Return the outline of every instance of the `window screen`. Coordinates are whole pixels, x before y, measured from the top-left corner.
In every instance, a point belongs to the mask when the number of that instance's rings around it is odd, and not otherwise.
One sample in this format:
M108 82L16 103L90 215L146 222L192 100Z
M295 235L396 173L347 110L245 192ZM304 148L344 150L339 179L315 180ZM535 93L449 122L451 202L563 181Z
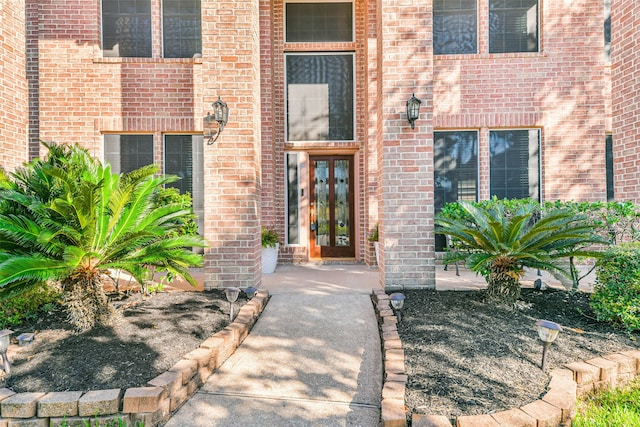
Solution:
M102 25L103 53L105 57L151 57L152 53L151 18L151 0L102 0Z
M505 131L490 131L490 192L492 197L511 199L531 198L540 201L540 155L539 130L507 130Z
M434 0L433 5L433 36L434 54L471 54L477 52L477 0Z
M353 73L353 54L338 54L336 55L286 55L287 112L287 140L294 141L354 140L354 96Z
M175 187L182 193L190 193L192 197L194 213L198 216L198 226L200 233L203 233L204 227L204 190L203 175L204 171L203 160L203 137L200 135L165 135L164 140L164 170L165 174L176 175L182 179L167 185L169 187Z
M287 171L287 244L300 244L299 225L299 180L298 157L297 153L286 153Z
M612 135L606 135L606 183L607 201L614 201L614 169L613 148L613 144Z
M353 6L351 2L327 2L323 3L286 3L286 42L330 42L353 41Z
M163 0L163 37L164 57L169 58L191 58L197 53L201 53L201 4L200 0Z
M520 52L538 52L538 4L537 0L490 0L489 7L489 53Z
M446 203L462 200L476 201L478 192L478 133L474 131L449 131L447 132L434 132L434 207L436 213L440 212ZM442 251L446 246L445 235L436 235L436 251Z
M128 173L143 166L153 164L153 135L117 135L109 134L104 136L104 158L105 162L110 164L113 172L118 174L121 173Z

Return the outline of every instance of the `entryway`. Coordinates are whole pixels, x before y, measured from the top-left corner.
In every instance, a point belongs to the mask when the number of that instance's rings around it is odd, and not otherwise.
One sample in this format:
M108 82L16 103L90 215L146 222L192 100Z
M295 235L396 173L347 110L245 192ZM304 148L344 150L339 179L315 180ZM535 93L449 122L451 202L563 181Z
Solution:
M350 155L332 155L330 156L310 156L310 222L309 245L311 259L332 258L353 258L355 254L354 188L354 157Z

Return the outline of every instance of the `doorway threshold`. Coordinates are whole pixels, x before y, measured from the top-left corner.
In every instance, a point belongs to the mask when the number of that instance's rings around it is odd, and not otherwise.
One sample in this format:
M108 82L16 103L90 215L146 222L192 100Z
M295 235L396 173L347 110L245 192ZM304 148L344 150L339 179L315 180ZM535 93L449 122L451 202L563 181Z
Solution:
M351 265L362 264L354 258L341 258L325 257L323 258L310 258L308 263L312 264L331 265Z

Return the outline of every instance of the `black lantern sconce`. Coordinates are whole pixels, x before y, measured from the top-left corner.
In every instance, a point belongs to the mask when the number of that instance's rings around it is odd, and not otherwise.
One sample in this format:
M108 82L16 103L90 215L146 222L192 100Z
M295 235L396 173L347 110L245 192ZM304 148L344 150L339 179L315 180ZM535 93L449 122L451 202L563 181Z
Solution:
M412 129L416 128L415 127L415 122L419 117L419 113L421 102L421 100L414 96L416 95L412 93L412 97L406 102L406 109L407 119L410 124Z
M212 145L218 138L226 125L228 121L229 109L226 103L221 100L220 95L216 102L212 103L213 113L214 114L208 113L204 120L205 125L210 124L214 121L218 123L218 128L217 132L214 136L211 127L206 127L204 135L207 139L207 145Z

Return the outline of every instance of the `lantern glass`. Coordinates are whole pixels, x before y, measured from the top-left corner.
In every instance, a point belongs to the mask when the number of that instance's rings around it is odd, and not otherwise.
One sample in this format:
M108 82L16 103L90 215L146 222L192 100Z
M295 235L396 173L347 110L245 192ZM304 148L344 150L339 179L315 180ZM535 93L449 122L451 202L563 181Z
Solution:
M8 349L10 342L10 336L13 332L13 331L6 329L0 331L0 353L5 353Z
M406 107L407 111L406 112L408 121L411 125L412 129L414 128L414 123L419 117L419 112L421 101L413 94L411 98L406 102Z
M536 321L537 331L540 339L544 342L552 343L558 337L559 333L562 329L561 326L553 322L543 320Z
M218 97L218 100L212 104L213 109L213 113L214 119L218 122L221 127L224 127L227 123L229 110L227 104Z
M229 302L235 302L237 299L240 292L240 289L236 287L225 288L225 293L226 297Z

